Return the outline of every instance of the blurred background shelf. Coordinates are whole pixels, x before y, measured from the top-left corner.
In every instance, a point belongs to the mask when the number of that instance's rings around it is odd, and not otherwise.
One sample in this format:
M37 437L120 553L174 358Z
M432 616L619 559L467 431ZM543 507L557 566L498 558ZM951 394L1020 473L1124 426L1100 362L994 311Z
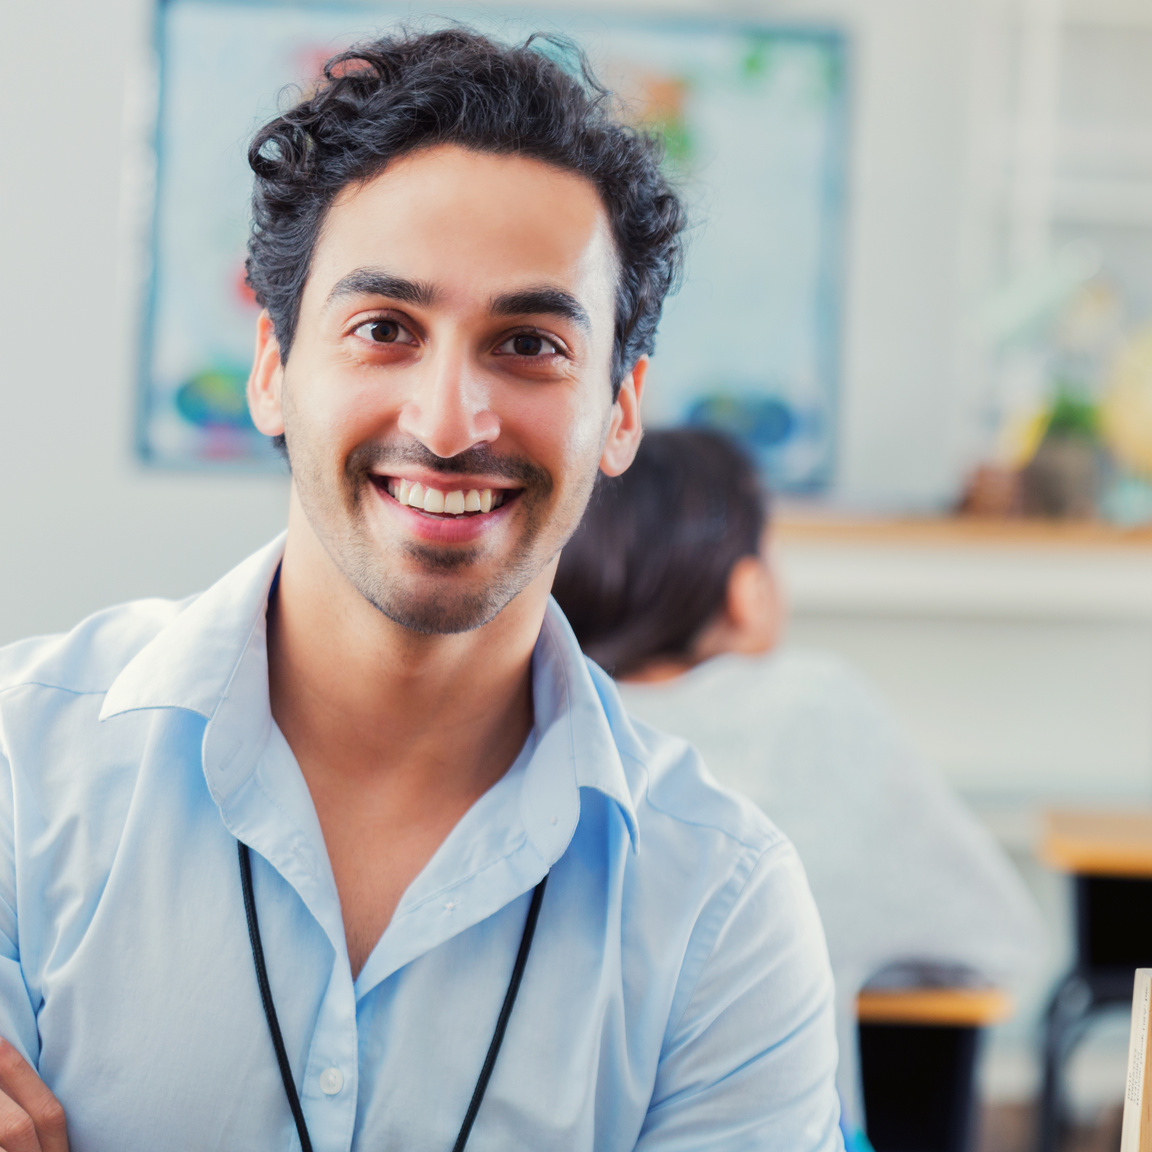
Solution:
M1123 529L1092 523L968 519L858 519L795 515L786 511L777 518L775 540L792 608L801 615L876 613L888 617L930 617L1016 621L1152 622L1152 529Z
M838 652L867 673L895 708L913 739L1019 852L1033 851L1038 806L1066 799L1107 802L1152 798L1152 533L1090 524L996 523L961 520L862 520L802 515L786 510L779 516L775 536L777 561L792 613L789 640Z
M802 510L786 504L777 511L774 524L779 539L791 542L804 541L964 545L997 546L1015 548L1033 546L1049 547L1144 548L1152 552L1152 525L1122 527L1096 521L1061 521L1027 518L1000 518L965 516L902 517L854 516Z

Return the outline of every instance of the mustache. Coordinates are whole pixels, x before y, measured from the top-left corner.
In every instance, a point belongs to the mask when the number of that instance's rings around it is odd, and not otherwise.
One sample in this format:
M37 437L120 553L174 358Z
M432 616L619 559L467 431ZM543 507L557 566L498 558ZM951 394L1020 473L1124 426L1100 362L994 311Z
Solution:
M360 445L349 455L345 471L350 480L362 479L373 472L390 471L401 465L415 466L446 475L479 475L500 477L545 494L553 487L551 475L543 468L522 456L495 453L486 446L472 447L452 457L440 457L418 441L400 444L374 443Z

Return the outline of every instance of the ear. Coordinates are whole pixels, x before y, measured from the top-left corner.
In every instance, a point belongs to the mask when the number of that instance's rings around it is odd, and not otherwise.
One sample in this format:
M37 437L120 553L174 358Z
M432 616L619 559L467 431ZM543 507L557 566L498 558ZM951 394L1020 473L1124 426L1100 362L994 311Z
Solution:
M253 364L247 386L247 400L252 420L257 429L266 436L276 436L283 433L282 398L283 370L279 346L270 317L266 310L262 310L257 321L256 345Z
M649 358L643 355L623 381L612 409L609 427L600 462L600 470L608 476L619 476L632 464L642 436L640 409Z
M783 607L777 582L770 566L762 556L745 556L735 564L729 576L725 609L728 624L734 634L734 650L752 654L766 652L777 644L783 623Z

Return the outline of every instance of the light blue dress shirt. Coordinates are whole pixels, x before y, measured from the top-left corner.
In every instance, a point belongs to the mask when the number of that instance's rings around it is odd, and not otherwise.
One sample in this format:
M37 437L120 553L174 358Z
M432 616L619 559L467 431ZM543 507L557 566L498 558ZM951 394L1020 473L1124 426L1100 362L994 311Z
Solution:
M535 727L515 765L467 812L408 890L357 979L351 976L337 892L307 785L269 710L264 610L284 545L281 537L200 596L181 603L145 600L95 615L66 636L31 640L0 650L0 1031L25 1053L66 1108L73 1152L154 1152L159 1148L254 1150L299 1148L261 1006L248 943L235 838L252 848L255 893L274 998L316 1152L449 1152L488 1048L521 935L532 888L550 872L534 944L498 1063L469 1142L469 1152L586 1152L767 1149L807 1152L839 1149L831 979L821 927L793 848L751 805L714 785L687 744L628 721L610 680L584 660L559 610L551 604L532 661Z

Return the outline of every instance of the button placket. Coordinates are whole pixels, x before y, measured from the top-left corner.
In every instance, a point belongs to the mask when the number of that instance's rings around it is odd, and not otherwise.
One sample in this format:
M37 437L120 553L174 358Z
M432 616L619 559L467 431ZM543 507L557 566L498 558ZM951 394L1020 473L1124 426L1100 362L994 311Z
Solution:
M304 1094L310 1101L306 1109L311 1137L316 1152L349 1152L354 1134L357 1103L358 1043L353 991L350 981L337 977L330 986L323 1000L314 1031L304 1078Z

